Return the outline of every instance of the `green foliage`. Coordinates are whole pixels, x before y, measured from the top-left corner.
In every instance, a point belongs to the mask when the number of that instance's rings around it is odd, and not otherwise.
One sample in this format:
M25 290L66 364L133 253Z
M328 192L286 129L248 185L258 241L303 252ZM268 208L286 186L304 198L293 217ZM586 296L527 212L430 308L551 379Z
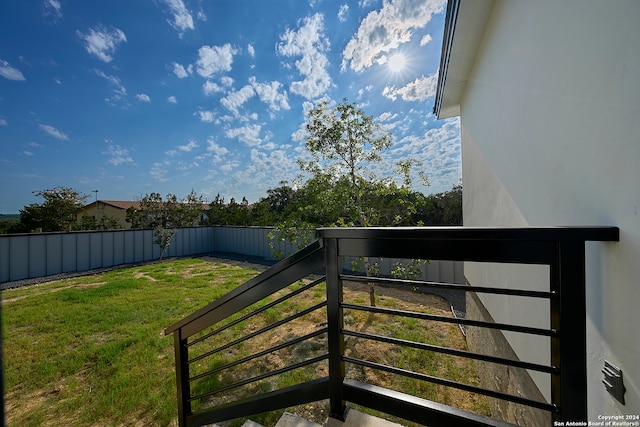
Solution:
M175 229L165 229L159 226L154 229L154 244L156 244L160 247L161 251L159 258L161 260L165 252L170 245L171 240L176 231Z
M118 219L114 217L107 215L103 215L100 219L100 221L97 221L94 216L91 216L85 213L80 219L73 227L74 230L112 230L119 229L123 228Z
M20 215L8 215L0 214L0 234L14 233L23 232L29 230L25 230L20 221Z
M203 197L198 195L192 190L185 198L179 199L173 194L169 193L164 200L159 193L153 192L144 196L140 201L140 208L136 209L132 207L127 209L126 214L126 221L131 224L131 228L154 228L159 227L166 228L187 227L200 224L205 208Z
M40 204L31 204L26 206L20 210L20 219L25 229L30 231L39 230L44 232L63 231L68 231L72 230L76 222L76 211L83 206L88 196L84 195L69 187L57 187L50 189L37 191L33 192L36 196L44 198L44 202Z

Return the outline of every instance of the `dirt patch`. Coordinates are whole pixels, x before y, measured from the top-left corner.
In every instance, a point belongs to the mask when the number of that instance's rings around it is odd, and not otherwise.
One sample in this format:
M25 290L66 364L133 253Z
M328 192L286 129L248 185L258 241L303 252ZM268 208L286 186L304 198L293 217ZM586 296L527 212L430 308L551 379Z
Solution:
M34 292L30 294L12 298L1 298L0 302L2 305L16 301L33 296L61 291L72 288L79 288L84 289L98 287L107 284L107 282L98 282L96 283L91 283L77 284L50 289L44 290L42 288L38 288L34 287Z

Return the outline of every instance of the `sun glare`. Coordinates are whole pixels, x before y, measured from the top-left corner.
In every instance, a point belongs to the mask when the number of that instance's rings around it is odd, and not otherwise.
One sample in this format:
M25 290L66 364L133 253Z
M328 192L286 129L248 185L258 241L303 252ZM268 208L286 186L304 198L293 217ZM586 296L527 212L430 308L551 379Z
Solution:
M404 70L406 64L406 60L403 54L397 53L388 58L388 66L391 72L397 73L400 72Z

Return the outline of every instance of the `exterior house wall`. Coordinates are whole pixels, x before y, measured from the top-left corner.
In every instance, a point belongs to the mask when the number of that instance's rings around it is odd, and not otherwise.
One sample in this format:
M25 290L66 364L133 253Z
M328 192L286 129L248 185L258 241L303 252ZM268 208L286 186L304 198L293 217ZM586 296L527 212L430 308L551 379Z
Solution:
M97 203L93 203L80 210L77 215L78 221L84 215L92 216L98 222L105 216L116 218L123 229L129 229L132 225L126 221L126 210L98 201Z
M620 243L587 243L586 254L588 398L590 420L597 420L598 415L640 414L640 339L636 325L640 324L640 288L638 281L640 270L640 100L640 2L633 0L611 2L574 0L570 1L496 1L460 103L464 189L463 204L465 226L611 225L620 227ZM517 283L529 287L548 287L548 273L539 267L503 267L466 263L464 273L471 284ZM626 388L626 405L622 405L606 392L601 373L605 359L622 369ZM548 347L506 336L516 354L527 360L549 362ZM519 308L504 301L479 297L495 321L508 321ZM533 326L544 326L547 316L542 311L526 320ZM533 376L542 393L548 396L548 384Z

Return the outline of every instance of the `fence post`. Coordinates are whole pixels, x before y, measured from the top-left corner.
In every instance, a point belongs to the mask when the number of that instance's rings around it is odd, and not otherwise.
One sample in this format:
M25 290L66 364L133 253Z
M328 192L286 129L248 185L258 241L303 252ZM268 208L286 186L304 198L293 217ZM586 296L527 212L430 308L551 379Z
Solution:
M343 310L341 305L343 300L342 281L339 277L342 269L338 254L337 239L324 239L325 255L327 300L329 367L330 405L330 417L344 422L346 407L343 392L343 383L345 375L345 366L343 358L345 346L343 332Z
M560 368L560 375L552 375L552 403L559 407L560 414L553 414L554 421L587 421L586 311L585 266L585 241L558 241L557 246L557 259L556 264L551 266L551 291L557 293L551 304L551 327L559 332L559 336L552 338L552 352L551 357L552 365Z
M180 427L187 427L187 418L191 413L191 404L189 400L190 396L188 355L188 351L186 339L182 340L182 329L180 328L174 332L174 341L176 373L177 398L178 410L178 421Z

